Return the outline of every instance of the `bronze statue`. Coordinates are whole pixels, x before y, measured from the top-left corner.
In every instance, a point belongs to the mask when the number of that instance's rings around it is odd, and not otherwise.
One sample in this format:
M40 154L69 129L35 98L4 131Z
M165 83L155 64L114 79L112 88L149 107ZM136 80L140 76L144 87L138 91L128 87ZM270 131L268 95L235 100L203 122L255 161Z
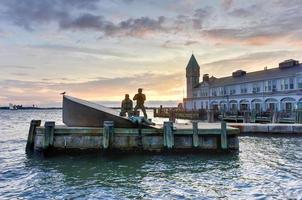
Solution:
M121 105L121 109L120 116L126 116L126 112L130 118L131 114L132 116L133 110L133 103L131 99L129 98L129 94L125 94L125 98L122 102Z
M137 101L136 104L136 105L134 109L134 113L136 113L138 109L141 109L144 115L144 119L145 117L147 120L147 115L144 105L144 101L145 103L146 98L145 94L142 93L142 88L140 88L139 87L138 92L134 97L134 98L132 99Z

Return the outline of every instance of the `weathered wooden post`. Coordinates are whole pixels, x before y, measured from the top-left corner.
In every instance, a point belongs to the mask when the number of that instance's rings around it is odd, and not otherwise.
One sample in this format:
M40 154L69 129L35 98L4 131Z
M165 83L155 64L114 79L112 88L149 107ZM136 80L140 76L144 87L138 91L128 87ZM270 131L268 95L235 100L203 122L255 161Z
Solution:
M174 110L172 108L169 112L169 121L173 122L174 124L176 120L176 115L174 114L176 114Z
M194 121L192 122L193 128L193 138L192 136L193 140L193 147L198 147L199 145L198 129L198 121Z
M301 124L302 124L302 109L298 109L300 110L296 110L296 123Z
M272 115L272 119L271 122L274 123L278 123L278 112L276 111L274 111Z
M28 136L26 147L26 151L29 152L27 151L32 151L34 149L34 145L36 133L36 127L40 126L41 124L41 120L31 120Z
M243 123L249 123L250 121L250 115L249 111L244 111L243 116Z
M256 122L256 117L257 113L255 109L253 109L251 113L251 122L254 123Z
M164 146L168 148L169 149L173 148L174 144L173 126L173 122L169 121L168 122L164 122Z
M227 126L225 121L222 121L221 124L221 149L225 149L223 150L227 149Z
M157 108L154 108L153 111L153 117L157 117Z
M112 139L113 134L114 130L114 122L112 121L104 121L103 124L103 147L104 149L108 149L110 145L110 142Z
M207 112L207 119L208 123L213 123L214 121L214 111L211 109L210 108Z
M56 122L51 121L47 121L46 123L45 121L44 128L45 126L44 134L43 147L43 151L46 151L53 146L54 140L55 123Z

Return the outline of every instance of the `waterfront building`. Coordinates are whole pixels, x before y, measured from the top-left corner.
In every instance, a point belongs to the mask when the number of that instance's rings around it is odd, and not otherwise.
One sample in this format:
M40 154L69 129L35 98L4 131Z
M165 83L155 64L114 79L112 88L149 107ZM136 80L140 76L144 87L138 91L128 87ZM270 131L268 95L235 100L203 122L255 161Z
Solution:
M259 112L262 111L292 111L302 104L302 65L299 61L290 59L279 63L279 66L274 68L264 68L264 70L247 73L245 70L237 70L227 77L217 78L208 74L203 74L201 83L199 82L200 74L200 67L193 54L187 64L186 71L187 97L183 100L185 109L190 110L209 109L231 111L246 111L255 110Z

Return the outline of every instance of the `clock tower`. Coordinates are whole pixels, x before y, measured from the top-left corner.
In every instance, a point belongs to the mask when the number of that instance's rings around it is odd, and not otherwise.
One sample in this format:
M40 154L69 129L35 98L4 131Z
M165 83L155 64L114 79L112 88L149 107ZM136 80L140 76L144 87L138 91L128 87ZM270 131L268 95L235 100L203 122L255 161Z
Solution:
M194 87L198 85L199 84L200 70L199 64L197 62L193 54L192 55L187 65L186 70L186 75L187 93L187 98L192 98L193 96L193 91Z

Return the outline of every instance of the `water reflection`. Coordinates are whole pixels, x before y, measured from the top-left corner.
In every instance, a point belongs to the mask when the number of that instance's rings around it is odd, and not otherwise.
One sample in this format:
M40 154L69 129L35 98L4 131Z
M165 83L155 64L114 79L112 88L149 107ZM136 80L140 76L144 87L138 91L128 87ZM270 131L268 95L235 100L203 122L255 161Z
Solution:
M55 120L57 124L61 122L61 110L56 111L32 111L0 112L0 195L1 199L86 199L195 199L205 198L246 199L264 199L269 198L290 199L302 199L302 154L301 150L302 144L302 137L291 137L287 138L281 137L240 137L240 154L217 155L213 154L191 155L128 155L106 156L96 153L87 155L62 155L44 159L36 155L26 155L24 151L29 123L31 119Z

